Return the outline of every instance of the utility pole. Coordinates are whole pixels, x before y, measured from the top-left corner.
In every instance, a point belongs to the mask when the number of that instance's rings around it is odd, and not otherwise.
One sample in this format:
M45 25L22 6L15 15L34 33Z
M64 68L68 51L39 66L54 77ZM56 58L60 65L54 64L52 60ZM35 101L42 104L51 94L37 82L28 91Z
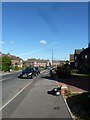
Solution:
M52 67L53 65L53 48L52 50Z

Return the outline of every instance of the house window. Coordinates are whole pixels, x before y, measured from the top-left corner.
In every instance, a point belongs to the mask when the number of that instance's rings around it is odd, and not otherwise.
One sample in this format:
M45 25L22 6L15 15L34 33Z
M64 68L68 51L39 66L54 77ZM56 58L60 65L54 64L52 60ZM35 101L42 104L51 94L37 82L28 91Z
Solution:
M87 59L87 55L85 55L86 60Z
M18 65L18 63L15 63L15 65Z
M75 61L77 59L76 55L75 57Z

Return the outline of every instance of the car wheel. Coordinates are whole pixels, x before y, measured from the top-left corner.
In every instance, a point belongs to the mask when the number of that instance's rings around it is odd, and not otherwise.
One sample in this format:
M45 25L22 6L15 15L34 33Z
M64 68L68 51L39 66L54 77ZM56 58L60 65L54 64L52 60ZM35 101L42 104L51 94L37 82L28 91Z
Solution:
M27 76L28 79L32 77L28 76Z
M33 75L31 75L31 79L33 79Z

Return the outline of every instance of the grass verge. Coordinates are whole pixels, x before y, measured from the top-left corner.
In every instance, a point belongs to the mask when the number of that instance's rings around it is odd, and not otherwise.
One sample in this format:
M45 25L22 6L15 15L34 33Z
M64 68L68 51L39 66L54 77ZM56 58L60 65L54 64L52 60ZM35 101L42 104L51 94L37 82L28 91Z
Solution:
M90 92L85 92L80 94L78 93L73 93L70 91L66 91L65 94L67 103L70 109L74 116L76 116L76 120L90 120L90 96L89 98Z
M90 76L90 74L81 74L75 73L71 73L72 76L77 76L82 77L86 77Z

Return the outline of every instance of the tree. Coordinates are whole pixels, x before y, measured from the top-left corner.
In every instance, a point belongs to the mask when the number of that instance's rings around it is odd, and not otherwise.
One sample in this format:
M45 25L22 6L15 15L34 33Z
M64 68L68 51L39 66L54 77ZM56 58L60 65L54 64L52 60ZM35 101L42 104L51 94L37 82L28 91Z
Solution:
M11 58L6 55L7 56L3 56L2 59L2 70L5 71L5 72L10 70L11 62Z

